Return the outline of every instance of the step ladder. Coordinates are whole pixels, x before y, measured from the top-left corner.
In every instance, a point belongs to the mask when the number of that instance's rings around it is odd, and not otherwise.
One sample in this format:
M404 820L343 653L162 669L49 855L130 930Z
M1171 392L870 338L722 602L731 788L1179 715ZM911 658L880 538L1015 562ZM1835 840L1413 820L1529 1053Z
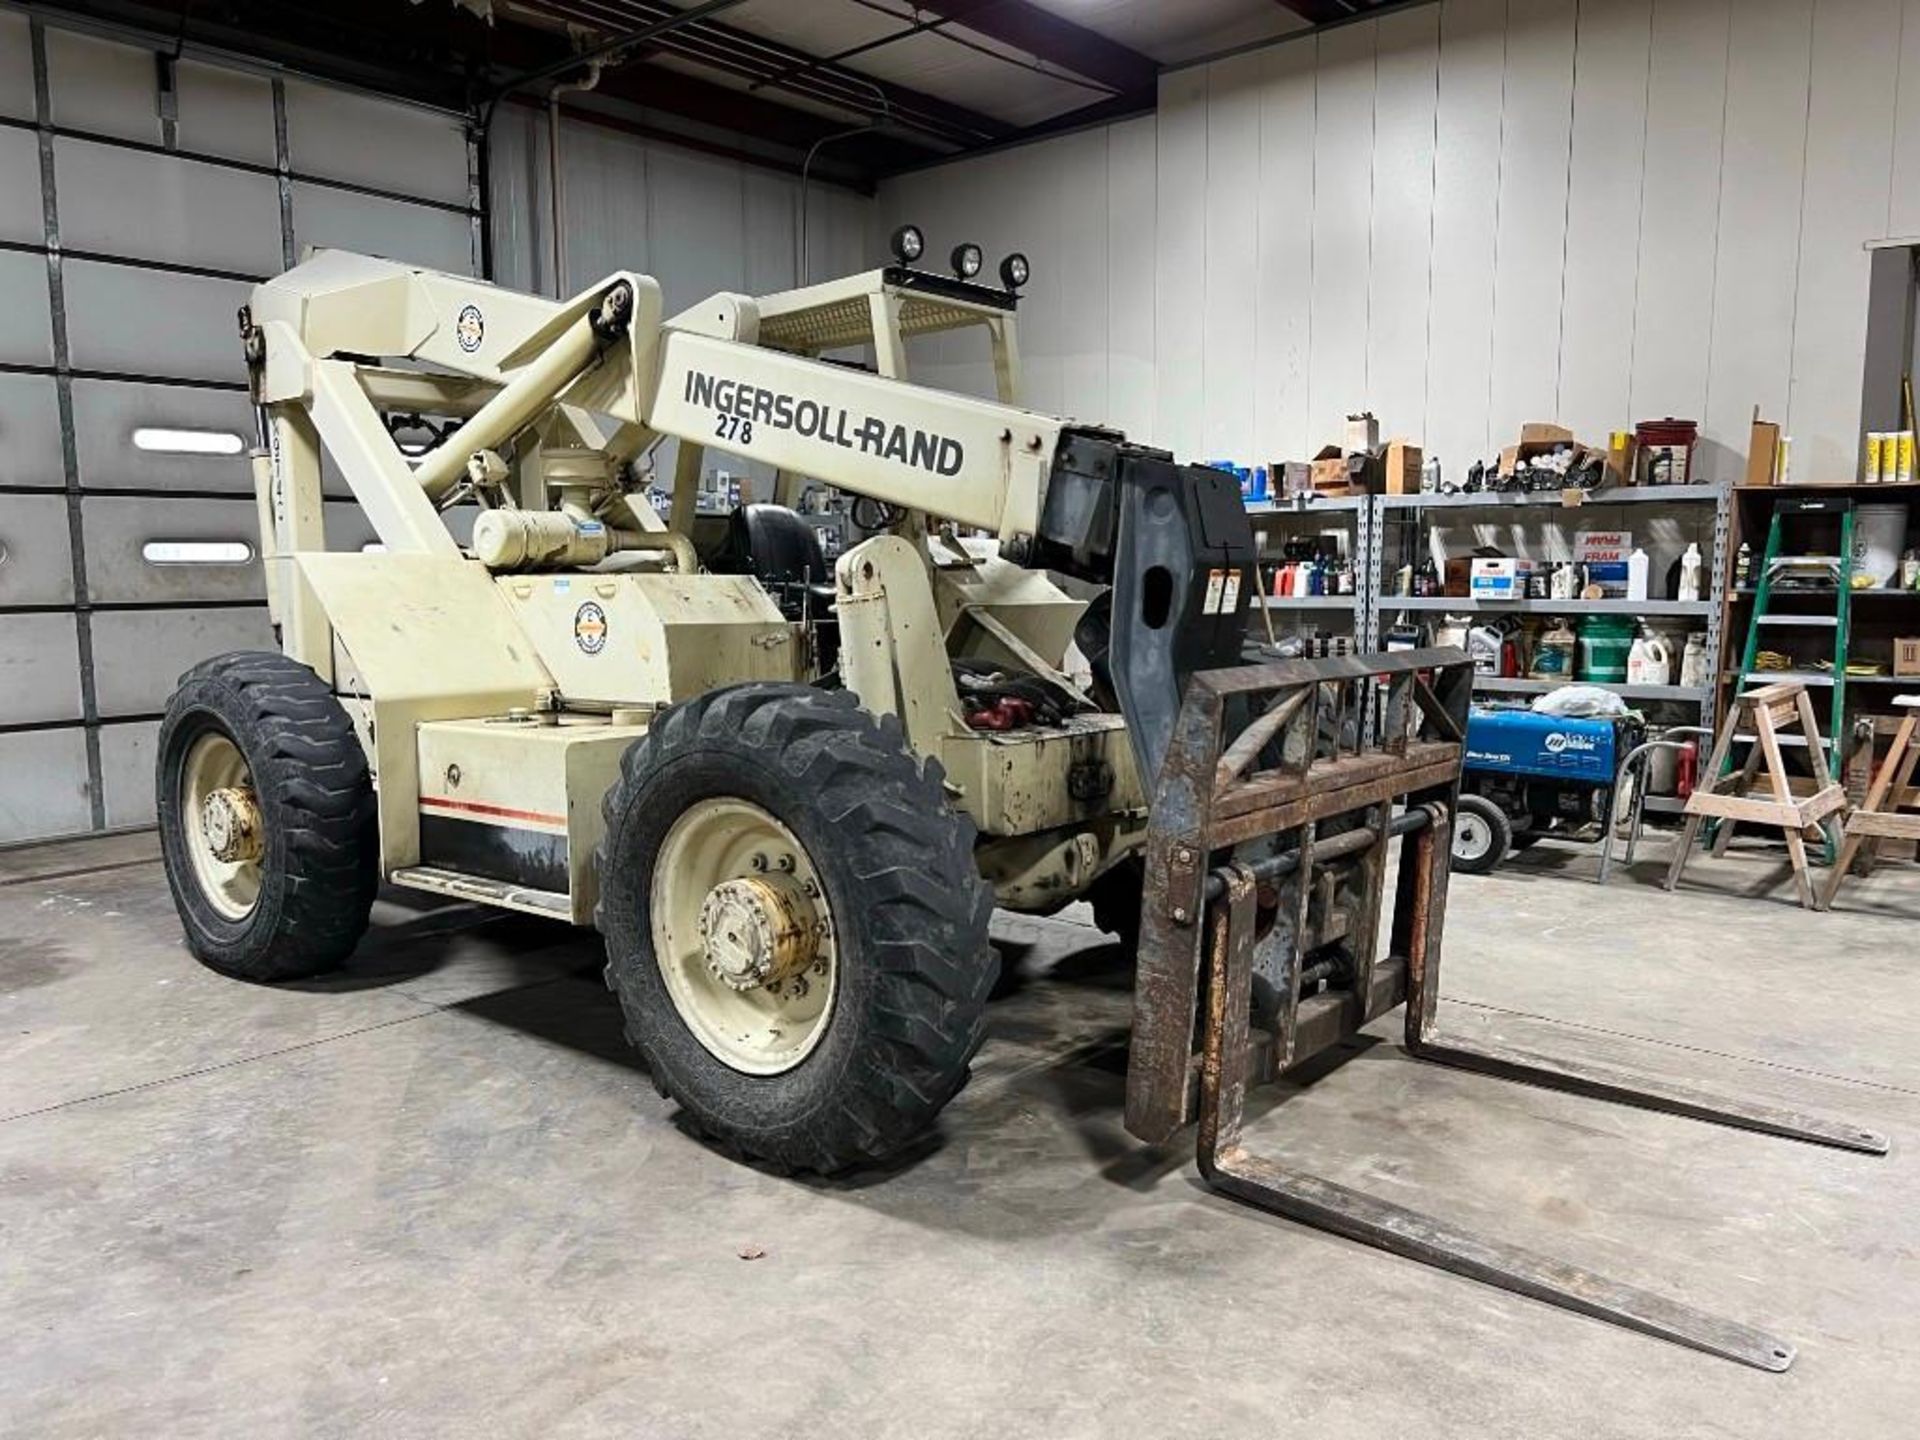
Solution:
M1841 774L1841 748L1844 729L1853 568L1854 504L1847 496L1793 496L1778 500L1772 513L1738 677L1740 690L1792 681L1830 692L1829 719L1825 739L1829 774ZM1763 636L1770 630L1832 630L1832 674L1810 669L1758 670ZM1841 539L1838 555L1786 553L1784 531L1786 521L1838 515ZM1770 606L1782 578L1817 575L1823 583L1811 588L1822 594L1830 584L1837 602L1832 613L1773 612ZM1735 738L1742 743L1754 743L1758 737L1744 732Z

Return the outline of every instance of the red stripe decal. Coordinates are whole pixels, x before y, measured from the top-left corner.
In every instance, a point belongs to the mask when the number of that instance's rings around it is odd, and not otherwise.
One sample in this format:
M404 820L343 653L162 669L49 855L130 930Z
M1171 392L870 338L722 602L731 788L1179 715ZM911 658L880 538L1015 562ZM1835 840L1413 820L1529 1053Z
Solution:
M455 800L444 797L422 795L419 801L420 808L454 811L510 820L516 820L566 829L567 821L565 816L522 810L476 802Z

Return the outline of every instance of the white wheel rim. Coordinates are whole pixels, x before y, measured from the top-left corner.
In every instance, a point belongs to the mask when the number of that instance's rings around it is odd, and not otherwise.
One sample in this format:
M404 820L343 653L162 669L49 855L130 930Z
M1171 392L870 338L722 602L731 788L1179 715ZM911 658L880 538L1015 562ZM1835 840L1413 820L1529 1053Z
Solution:
M786 826L758 805L740 799L718 798L695 803L674 822L660 848L650 886L650 925L656 963L679 1015L702 1046L731 1069L754 1075L775 1075L795 1068L814 1050L830 1025L838 978L834 926L825 888L803 846ZM812 963L798 975L743 989L716 976L702 925L702 911L717 886L773 877L798 889L811 916L815 937Z
M184 763L179 801L181 820L196 881L204 897L220 914L231 920L244 920L257 905L262 883L262 867L258 860L224 861L218 856L203 819L206 802L215 791L229 789L252 791L251 773L241 752L225 734L210 731L193 741Z
M1462 812L1456 820L1454 853L1462 860L1473 861L1482 858L1490 848L1492 839L1492 829L1482 817L1468 812Z

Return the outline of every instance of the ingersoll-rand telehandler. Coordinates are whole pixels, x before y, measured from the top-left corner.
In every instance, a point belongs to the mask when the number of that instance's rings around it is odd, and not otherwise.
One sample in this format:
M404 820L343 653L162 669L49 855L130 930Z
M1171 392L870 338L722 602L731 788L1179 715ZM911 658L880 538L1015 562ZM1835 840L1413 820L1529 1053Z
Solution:
M1723 1123L1871 1153L1886 1142L1862 1129L1438 1035L1439 948L1471 669L1459 650L1288 660L1259 642L1255 537L1232 476L1019 404L1015 313L1025 262L1010 258L1003 287L915 268L920 238L904 231L886 268L766 297L720 293L668 319L654 279L620 271L561 301L342 251L320 251L254 291L240 327L262 438L254 459L268 599L281 650L218 656L184 675L159 732L157 794L167 873L192 953L217 971L260 982L315 976L349 958L382 882L599 929L631 1043L695 1128L731 1153L778 1168L830 1172L882 1160L924 1129L965 1083L998 967L987 933L994 907L1045 914L1081 897L1138 953L1126 1126L1156 1144L1198 1117L1200 1168L1217 1188L1296 1219L1573 1309L1775 1370L1793 1354L1782 1340L1260 1159L1239 1138L1245 1092L1402 1005L1414 1055ZM695 507L708 448L760 465L784 500L815 484L849 495L871 532L828 565L805 518L773 503L702 521ZM984 329L1000 393L991 401L907 382L907 339L959 327ZM321 503L327 458L371 523L378 545L329 551ZM647 496L653 456L677 440L667 516Z

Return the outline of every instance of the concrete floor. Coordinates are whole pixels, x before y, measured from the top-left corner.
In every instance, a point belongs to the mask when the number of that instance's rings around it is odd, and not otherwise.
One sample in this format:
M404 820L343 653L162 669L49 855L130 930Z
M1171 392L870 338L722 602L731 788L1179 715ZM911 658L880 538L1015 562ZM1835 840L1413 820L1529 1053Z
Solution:
M1886 869L1825 918L1794 909L1766 852L1698 864L1676 897L1656 889L1660 845L1607 892L1581 882L1592 856L1544 844L1497 877L1455 882L1445 985L1453 1026L1842 1115L1893 1135L1886 1160L1820 1150L1416 1065L1385 1037L1303 1090L1278 1090L1250 1137L1323 1174L1783 1333L1802 1347L1791 1373L1771 1376L1602 1325L1243 1209L1197 1183L1189 1140L1158 1153L1131 1143L1118 1121L1126 977L1100 936L1079 922L1000 919L996 938L1032 979L999 1005L975 1078L926 1147L893 1173L848 1184L787 1182L723 1161L686 1137L624 1049L590 936L390 898L354 967L328 984L263 990L204 973L185 955L149 837L0 855L0 1435L25 1436L904 1436L1694 1437L1911 1437L1920 1405L1920 983L1920 871Z

